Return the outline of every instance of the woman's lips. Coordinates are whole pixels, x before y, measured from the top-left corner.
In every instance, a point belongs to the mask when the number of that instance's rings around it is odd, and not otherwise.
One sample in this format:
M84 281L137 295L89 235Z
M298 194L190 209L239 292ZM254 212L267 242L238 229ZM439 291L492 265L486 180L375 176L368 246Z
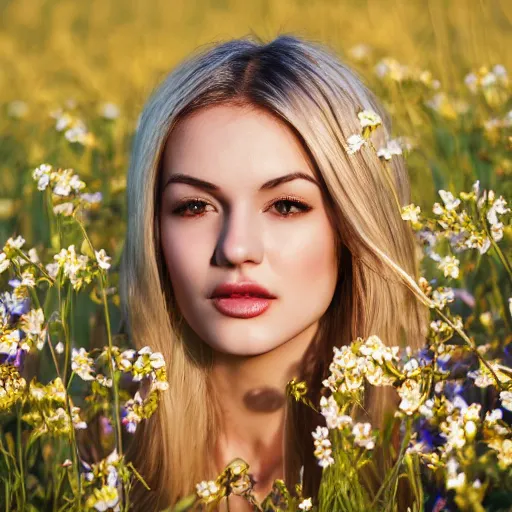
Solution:
M263 314L270 306L273 299L261 297L249 296L233 295L228 297L216 297L212 299L215 308L221 313L227 316L238 318L252 318Z

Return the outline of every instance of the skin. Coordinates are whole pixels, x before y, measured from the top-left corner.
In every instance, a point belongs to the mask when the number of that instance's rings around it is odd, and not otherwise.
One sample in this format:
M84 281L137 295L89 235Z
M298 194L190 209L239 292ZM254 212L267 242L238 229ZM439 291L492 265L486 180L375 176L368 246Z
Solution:
M183 119L175 126L165 146L162 167L160 228L162 249L178 306L192 332L212 348L214 355L211 384L220 397L223 422L217 448L217 463L220 470L236 456L246 460L257 482L253 489L260 500L270 491L273 479L284 477L282 451L285 389L318 328L318 323L333 298L338 272L335 248L335 232L329 218L319 179L301 143L283 121L263 110L232 105L216 105L201 109ZM215 309L209 296L219 283L253 279L277 297L266 312L254 318L242 319L225 316ZM217 185L218 191L206 190L190 184L167 181L179 172ZM316 180L296 179L265 190L259 190L266 181L299 171ZM176 210L188 199L202 202L191 203L180 215ZM244 510L242 503L237 501L237 510Z

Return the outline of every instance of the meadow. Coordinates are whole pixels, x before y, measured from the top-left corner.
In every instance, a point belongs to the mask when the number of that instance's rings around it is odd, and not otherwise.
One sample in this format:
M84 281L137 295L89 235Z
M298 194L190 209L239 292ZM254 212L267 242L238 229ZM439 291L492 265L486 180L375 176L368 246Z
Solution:
M482 2L469 0L401 2L397 0L254 0L140 1L0 0L0 288L0 444L0 510L99 510L119 506L115 480L127 485L130 468L122 465L122 438L157 407L159 394L166 389L164 363L156 352L130 352L119 332L118 266L124 239L126 213L125 194L130 147L144 100L170 69L193 50L210 42L253 33L266 41L282 33L292 33L326 43L359 73L392 114L396 144L377 150L384 166L397 152L405 154L411 179L411 205L403 205L403 222L410 222L423 247L422 280L415 284L432 311L431 331L423 354L395 353L381 347L378 339L356 340L338 359L358 361L358 376L333 365L329 400L317 405L332 427L314 432L327 476L320 500L305 496L295 499L276 486L279 506L267 502L265 510L393 510L398 479L402 473L413 481L417 510L512 510L512 376L510 353L512 338L512 230L509 204L512 191L512 86L508 72L512 69L512 5L507 0ZM384 489L371 496L354 474L349 484L360 489L357 499L344 488L333 491L332 479L358 461L363 465L384 437L346 419L345 413L360 396L363 380L398 389L406 441ZM92 415L100 412L110 419L104 447L116 448L116 457L80 476L70 443ZM228 492L248 493L246 467L241 463L212 482L202 482L181 510L197 502L212 506ZM123 373L137 382L148 378L154 387L146 402L116 389ZM367 112L361 119L361 145L380 122ZM445 434L443 443L426 447L425 426ZM307 389L291 382L289 395L307 402ZM329 445L335 453L350 454L331 463ZM461 403L454 390L458 384L467 391ZM418 480L420 464L424 468L425 484ZM36 376L36 383L23 380L23 375Z

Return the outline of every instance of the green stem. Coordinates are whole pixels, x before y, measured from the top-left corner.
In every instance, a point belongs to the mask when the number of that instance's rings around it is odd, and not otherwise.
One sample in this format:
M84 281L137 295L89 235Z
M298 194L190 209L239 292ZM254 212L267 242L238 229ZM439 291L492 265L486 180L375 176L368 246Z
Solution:
M487 220L482 210L480 210L480 219L485 231L488 238L497 255L504 267L507 273L508 279L512 285L512 267L510 263L493 237L489 229Z
M107 335L109 351L108 352L108 356L110 375L113 384L112 388L114 397L114 409L113 414L115 425L115 436L117 453L119 458L123 458L122 435L122 426L120 416L120 403L118 386L118 382L112 358L113 348L113 344L109 311L105 284L106 278L106 273L101 270L99 277L99 281L104 311ZM77 221L79 225L84 237L88 244L91 252L94 254L94 248L81 221ZM123 496L125 493L125 486L124 481L122 482Z
M21 480L20 484L21 492L21 503L18 504L20 510L24 510L26 503L25 473L24 457L23 453L22 444L21 414L21 405L18 404L17 411L16 419L17 423L17 445L18 449L19 469L19 475Z
M448 319L448 317L442 313L440 309L436 307L437 312L449 326L453 328L463 339L471 350L477 357L484 366L486 367L493 377L496 383L497 387L501 390L503 389L501 382L497 376L493 369L478 350L473 340L468 337L465 332Z
M380 497L390 483L396 476L399 470L406 450L411 436L412 423L412 419L408 417L406 420L406 430L398 456L397 460L391 472L389 472L374 499L371 506L371 510L375 510L374 509Z

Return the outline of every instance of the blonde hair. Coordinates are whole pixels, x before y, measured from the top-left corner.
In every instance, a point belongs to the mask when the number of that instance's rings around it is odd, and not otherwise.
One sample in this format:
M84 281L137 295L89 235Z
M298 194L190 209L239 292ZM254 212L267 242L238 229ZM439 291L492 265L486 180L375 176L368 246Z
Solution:
M390 119L374 95L351 70L326 46L284 34L265 44L251 36L215 44L201 49L171 72L145 105L134 141L127 182L128 226L121 267L120 298L132 342L137 349L145 345L163 353L168 366L169 390L164 393L156 414L139 426L126 454L153 490L148 491L137 483L131 497L137 510L159 510L174 504L181 498L193 492L198 481L216 477L212 464L218 421L214 398L207 384L212 349L193 337L178 311L160 247L158 223L160 162L164 146L174 125L187 114L207 106L222 103L248 105L266 110L285 121L305 147L323 184L327 206L339 238L339 278L334 297L304 358L300 378L307 379L313 400L319 400L322 379L326 378L334 347L376 333L386 344L400 344L404 339L414 348L424 344L428 312L415 294L411 281L419 278L417 254L414 235L408 223L402 220L397 203L408 204L410 193L406 168L400 155L389 161L390 176L372 148L364 147L354 155L347 154L347 137L362 130L356 113L369 108L380 115L384 123L372 134L372 142L379 148L391 137ZM323 418L300 404L287 404L284 450L285 482L292 487L299 479L300 466L304 465L304 491L312 496L321 476L314 458L311 431ZM394 406L394 396L374 387L367 395L366 408L371 419L378 424Z

